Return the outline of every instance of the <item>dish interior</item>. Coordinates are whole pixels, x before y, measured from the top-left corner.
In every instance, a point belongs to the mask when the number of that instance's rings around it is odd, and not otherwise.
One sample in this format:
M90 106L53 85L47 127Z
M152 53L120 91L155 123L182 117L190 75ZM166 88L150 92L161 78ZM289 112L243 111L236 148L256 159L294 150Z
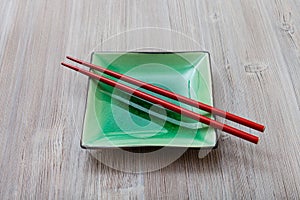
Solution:
M164 146L177 147L213 147L216 143L216 134L214 129L206 125L156 105L107 85L96 80L90 79L89 84L84 125L81 142L82 147L87 148L116 147ZM209 54L204 52L162 53L112 53L98 52L92 54L92 63L157 86L213 106L212 87ZM211 118L211 114L193 107L154 93L109 76L93 70L93 72L148 93L152 95L166 100L180 106Z

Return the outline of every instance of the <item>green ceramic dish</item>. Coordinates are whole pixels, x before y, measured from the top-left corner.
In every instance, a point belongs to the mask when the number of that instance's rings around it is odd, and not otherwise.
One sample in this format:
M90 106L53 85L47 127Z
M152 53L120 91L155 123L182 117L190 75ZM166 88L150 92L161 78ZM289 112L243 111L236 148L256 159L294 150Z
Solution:
M104 84L89 78L89 83L81 145L84 148L127 147L165 146L172 147L214 147L217 141L215 130L198 122L152 104L144 100L132 96L110 86ZM211 71L209 53L205 52L97 52L92 54L92 63L155 85L208 104L213 105ZM192 107L156 94L140 88L141 90L186 108L207 116L212 117L210 114ZM136 89L137 87L116 79L111 78ZM101 74L100 72L92 71L96 73Z

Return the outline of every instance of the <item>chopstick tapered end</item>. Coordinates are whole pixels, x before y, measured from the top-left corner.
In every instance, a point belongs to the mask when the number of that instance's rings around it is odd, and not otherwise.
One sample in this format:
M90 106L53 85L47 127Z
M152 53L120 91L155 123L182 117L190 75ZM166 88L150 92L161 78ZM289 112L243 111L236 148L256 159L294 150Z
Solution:
M66 58L77 63L82 64L84 63L80 60L75 58L74 58L70 56L66 56Z
M80 69L79 68L68 64L63 62L61 62L61 66L62 65L76 71L80 71Z

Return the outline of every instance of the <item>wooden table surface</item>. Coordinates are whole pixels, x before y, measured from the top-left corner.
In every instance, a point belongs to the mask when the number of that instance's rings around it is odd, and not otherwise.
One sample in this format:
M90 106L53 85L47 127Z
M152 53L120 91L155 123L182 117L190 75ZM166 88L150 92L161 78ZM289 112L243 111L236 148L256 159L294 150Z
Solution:
M172 199L300 199L300 193L300 70L300 2L291 0L239 1L234 0L226 1L161 1L157 0L141 1L62 1L58 0L46 1L10 1L0 0L0 136L1 140L0 153L0 199ZM167 167L151 172L137 173L123 172L107 166L98 161L87 151L80 148L80 137L88 78L60 67L60 62L64 60L66 55L70 55L87 60L93 50L137 50L142 49L151 50L155 49L180 51L187 50L206 50L211 52L215 102L219 107L265 124L267 128L258 145L254 145L236 138L220 133L219 147L211 152L204 159L198 159L198 152L188 151ZM125 164L129 160L116 160L116 163ZM253 133L256 131L237 126Z

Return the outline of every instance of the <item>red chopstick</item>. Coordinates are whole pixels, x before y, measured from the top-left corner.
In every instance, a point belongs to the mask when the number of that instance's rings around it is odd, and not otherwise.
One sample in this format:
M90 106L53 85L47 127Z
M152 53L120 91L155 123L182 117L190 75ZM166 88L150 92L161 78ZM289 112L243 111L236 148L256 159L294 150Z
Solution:
M122 80L129 83L136 85L143 88L154 92L165 96L170 98L187 104L192 106L203 110L216 115L238 123L254 129L262 132L265 130L265 126L249 120L230 113L200 102L194 100L178 94L173 93L169 91L158 87L151 84L146 83L128 76L109 70L103 67L92 64L75 58L68 56L67 57L67 58L75 62L91 68L97 70L106 74Z
M256 136L245 132L219 122L186 109L166 101L151 95L122 84L91 72L83 69L81 69L75 66L61 62L63 63L60 63L64 66L79 72L92 78L109 85L117 88L128 93L156 104L158 104L168 109L196 120L200 122L208 125L214 128L219 129L253 143L257 144L259 140L260 139Z

